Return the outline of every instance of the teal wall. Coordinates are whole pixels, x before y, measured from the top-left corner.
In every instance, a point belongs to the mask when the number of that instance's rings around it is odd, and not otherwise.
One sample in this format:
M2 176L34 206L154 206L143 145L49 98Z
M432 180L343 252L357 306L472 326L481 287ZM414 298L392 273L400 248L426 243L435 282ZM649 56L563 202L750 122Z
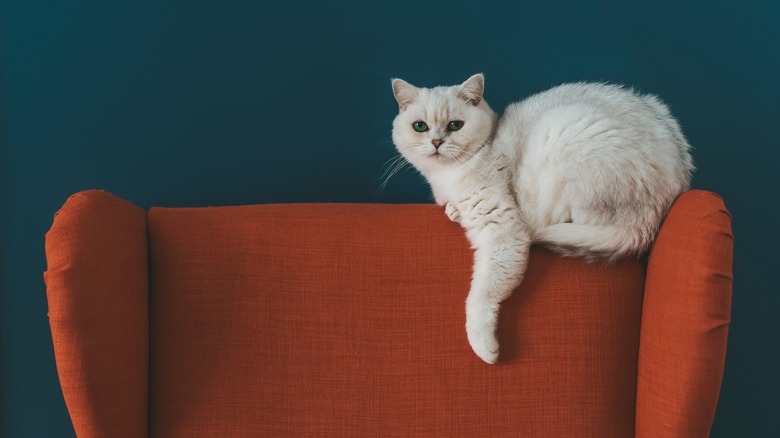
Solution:
M658 94L669 103L694 147L698 169L693 186L721 193L733 214L736 243L734 304L726 371L713 437L767 437L780 410L778 315L780 296L772 271L777 269L780 233L771 230L780 214L778 174L780 109L780 1L575 2L508 2L504 5L458 0L428 2L403 0L299 3L294 2L135 0L10 0L0 3L0 270L0 355L0 435L10 437L57 437L74 435L56 376L42 273L45 269L43 238L55 212L72 192L102 187L141 206L199 206L299 201L396 202L430 202L422 179L412 171L395 176L383 192L377 192L381 165L394 154L389 127L397 109L390 88L390 77L401 77L423 86L458 83L477 71L487 74L486 99L496 108L564 81L599 80L629 84Z

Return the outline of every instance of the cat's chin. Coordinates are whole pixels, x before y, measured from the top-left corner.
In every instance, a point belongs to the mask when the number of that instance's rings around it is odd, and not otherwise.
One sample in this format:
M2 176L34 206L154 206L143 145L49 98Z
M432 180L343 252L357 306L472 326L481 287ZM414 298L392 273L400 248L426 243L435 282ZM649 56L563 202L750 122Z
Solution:
M458 154L454 151L443 151L441 150L429 152L426 154L406 154L405 157L414 167L425 174L432 172L440 171L455 167L460 165L467 161L467 155L462 154Z
M443 166L457 166L462 165L469 160L475 153L454 153L450 154L446 153L439 153L430 155L429 158L437 164Z
M420 160L417 167L428 170L439 170L460 164L456 158L438 153L433 153Z

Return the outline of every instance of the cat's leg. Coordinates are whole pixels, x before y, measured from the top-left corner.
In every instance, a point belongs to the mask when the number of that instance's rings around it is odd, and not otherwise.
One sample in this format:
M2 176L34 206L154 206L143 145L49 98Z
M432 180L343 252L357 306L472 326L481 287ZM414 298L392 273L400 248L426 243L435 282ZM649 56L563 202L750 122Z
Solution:
M445 212L448 217L451 221L456 223L460 223L460 213L457 208L453 203L447 203L445 208Z
M472 243L475 249L474 271L471 287L466 303L466 329L469 342L475 353L486 362L492 364L498 360L499 346L496 334L500 303L509 296L521 282L526 269L531 239L528 232L521 226L514 224L499 224L490 229L483 230Z

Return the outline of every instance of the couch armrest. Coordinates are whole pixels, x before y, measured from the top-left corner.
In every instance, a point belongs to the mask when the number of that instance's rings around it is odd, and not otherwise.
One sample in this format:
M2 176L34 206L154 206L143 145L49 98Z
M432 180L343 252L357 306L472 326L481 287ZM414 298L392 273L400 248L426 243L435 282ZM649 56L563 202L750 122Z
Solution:
M636 437L708 437L713 420L724 368L732 289L733 236L731 230L731 217L719 196L709 192L694 190L683 194L675 201L660 230L648 262L640 340L636 414Z
M148 435L148 261L146 215L142 209L102 191L86 191L71 196L55 217L45 243L48 270L44 274L47 290L49 317L58 372L64 397L78 437L139 437Z

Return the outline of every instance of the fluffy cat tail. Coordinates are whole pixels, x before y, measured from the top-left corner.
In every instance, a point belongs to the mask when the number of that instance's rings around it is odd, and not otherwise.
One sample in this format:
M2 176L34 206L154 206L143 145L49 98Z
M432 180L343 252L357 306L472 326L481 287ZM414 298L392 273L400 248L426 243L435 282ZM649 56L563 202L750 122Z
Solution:
M611 225L590 225L567 223L562 223L549 226L541 230L535 241L557 252L568 256L583 257L589 260L604 259L614 261L623 257L632 255L637 256L645 252L651 245L654 234L645 232L641 229Z

